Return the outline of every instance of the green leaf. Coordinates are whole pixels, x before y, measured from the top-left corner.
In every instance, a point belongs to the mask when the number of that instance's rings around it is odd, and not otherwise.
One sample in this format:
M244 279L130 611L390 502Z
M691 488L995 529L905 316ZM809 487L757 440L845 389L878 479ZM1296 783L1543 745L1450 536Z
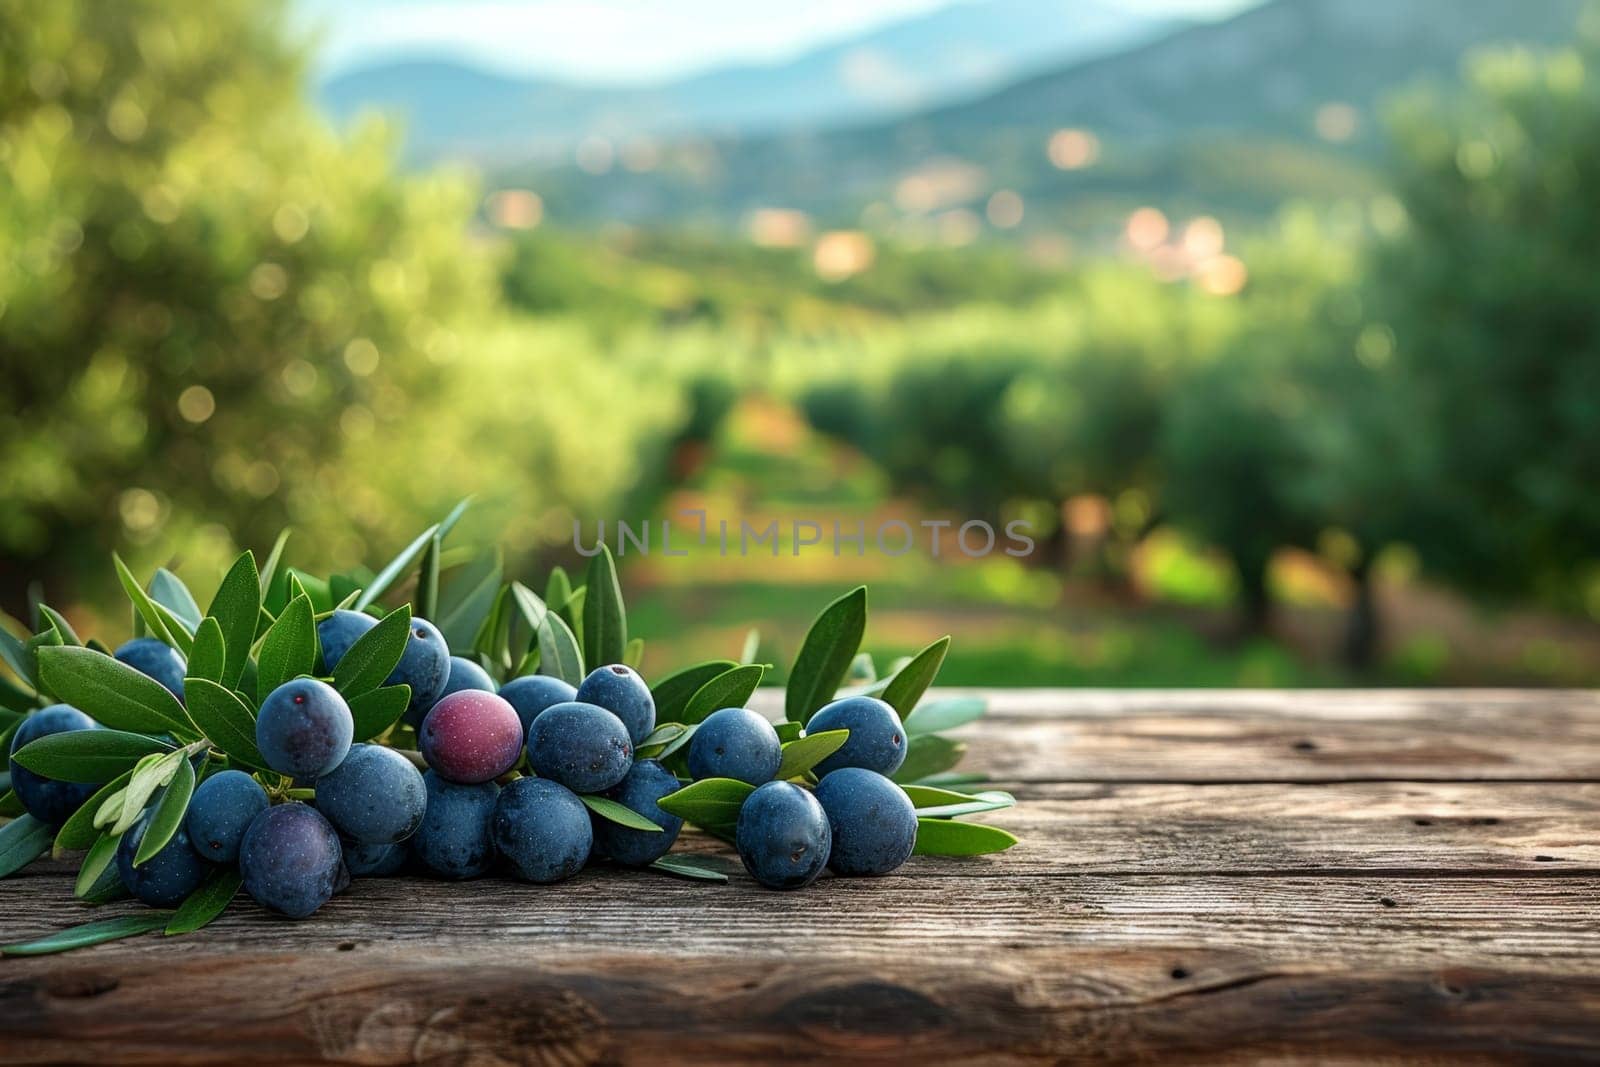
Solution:
M150 584L150 597L154 603L165 608L192 634L200 624L202 614L194 597L184 582L166 568L158 568Z
M125 791L120 812L111 826L111 833L120 834L132 828L144 811L147 804L156 791L170 782L178 772L179 765L188 762L188 756L182 749L157 756L146 756L136 767Z
M536 634L548 609L545 603L530 589L520 582L512 581L511 588L514 604L532 634Z
M725 708L746 706L758 687L765 670L764 665L752 664L732 668L706 682L689 700L682 713L682 721L689 724L699 723L713 712Z
M846 673L845 681L850 683L865 684L870 684L877 680L876 668L870 653L860 652L851 661Z
M410 612L407 607L389 613L355 642L335 666L333 677L335 686L348 700L378 688L399 664L410 638Z
M499 670L509 669L510 663L509 638L513 606L510 585L504 585L497 592L490 611L485 617L473 641L472 650L488 659L492 663L500 665Z
M627 638L626 614L614 560L609 547L602 543L599 551L589 562L585 586L587 590L582 621L585 660L596 667L621 663L626 652Z
M659 753L669 744L685 732L687 728L682 723L666 723L657 727L635 746L634 759L638 760L652 758L659 758Z
M779 737L781 743L787 744L804 736L804 729L800 724L786 720L773 724Z
M115 659L89 649L72 646L59 646L39 649L39 667L42 681L59 700L81 710L105 726L120 730L147 733L171 732L180 736L193 736L194 728L183 708L169 691L159 683Z
M171 645L185 657L189 655L192 648L192 635L183 622L171 611L163 605L152 601L152 606L157 615L161 617L172 640Z
M265 768L266 764L256 745L256 723L250 709L235 693L208 679L192 678L186 682L186 696L191 717L207 739L217 748L234 760L258 768Z
M900 768L890 777L895 781L901 783L915 782L930 775L947 770L959 763L966 750L966 745L933 733L908 738L906 757Z
M439 529L439 524L434 524L427 529L385 566L371 582L367 583L363 592L356 602L356 610L364 610L380 598L407 568L417 561Z
M134 772L130 769L106 783L72 814L56 833L54 839L53 852L59 854L72 850L89 848L100 835L93 822L95 814L110 795L124 789Z
M8 630L2 621L0 624L0 656L16 675L31 688L37 688L38 678L32 658L27 654L24 643Z
M119 579L137 614L154 637L176 647L175 639L154 603L119 555L112 553L113 564Z
M553 609L558 608L569 600L573 594L573 588L565 569L559 566L554 566L548 576L545 597L545 602Z
M952 856L967 856L987 854L1006 850L1017 843L1017 837L1000 828L980 824L960 822L948 819L919 817L917 837L913 853L919 855Z
M749 664L755 662L760 646L760 631L752 628L746 632L738 662L742 664Z
M952 639L946 635L922 649L904 666L897 671L883 693L882 699L893 707L903 720L910 714L936 677L944 661Z
M226 650L220 625L216 619L208 616L202 620L196 631L186 670L187 679L203 679L220 683L226 668Z
M440 603L440 617L434 620L452 651L459 654L469 650L499 592L503 578L503 565L500 550L495 548L484 553L461 569L444 590Z
M473 499L473 495L468 495L457 502L443 520L438 524L437 535L441 542L445 539L458 523L468 509Z
M637 670L642 660L644 644L643 639L639 637L634 637L629 639L624 651L622 662L633 669Z
M583 611L587 588L579 587L556 609L556 613L566 622L576 635L583 633Z
M727 883L729 879L727 874L688 857L667 855L659 858L649 865L649 869L692 880L705 881L716 883Z
M292 533L288 527L279 533L260 570L258 581L261 597L265 601L276 577L286 543Z
M260 584L253 554L247 550L235 562L223 580L211 603L208 614L219 622L224 639L226 657L221 683L230 688L237 686L255 639L261 608Z
M115 857L122 838L122 834L101 833L90 847L82 861L75 879L73 895L81 898L96 885Z
M26 813L26 809L13 788L7 788L0 796L0 818L12 818Z
M156 738L137 733L108 729L86 729L59 732L42 736L24 746L11 756L18 763L36 773L55 780L78 783L102 783L130 769L145 755L170 751L173 746Z
M776 779L784 780L803 775L835 752L847 741L850 731L845 729L827 731L803 737L782 746L782 758Z
M178 762L175 773L156 803L134 858L134 865L138 867L154 856L167 845L181 826L195 787L195 774L190 759L183 759Z
M300 595L291 600L264 636L257 659L258 680L257 692L264 695L293 678L312 673L316 665L318 643L312 603L307 595Z
M710 680L739 665L729 660L712 660L685 668L659 681L651 690L656 706L658 723L681 722L684 710L695 693Z
M4 878L25 867L48 850L54 835L52 827L29 814L23 814L0 826L0 878Z
M230 867L213 871L204 883L184 900L165 928L165 935L175 935L193 932L207 925L222 914L235 897L242 884L241 876L236 868Z
M785 696L786 718L805 724L814 712L832 699L842 683L860 644L865 628L867 600L866 587L860 586L839 598L825 608L808 631L790 674Z
M576 638L571 629L556 612L546 612L538 633L538 642L540 653L540 673L557 677L576 687L584 678L584 660Z
M24 653L36 672L38 671L38 655L41 649L64 646L62 635L51 625L28 639L24 646ZM54 696L47 681L41 674L39 682L36 687L41 695L49 697Z
M654 757L659 760L665 760L690 743L699 728L699 724L692 724L683 728L682 732L665 744Z
M419 569L419 574L416 594L417 614L421 617L431 621L437 613L439 586L441 535L437 532L430 540L423 554Z
M0 954L16 956L30 956L50 954L103 943L149 932L164 926L173 913L169 911L144 909L137 913L110 919L94 921L69 928L37 939L0 946Z
M54 628L61 638L61 644L82 645L83 641L77 634L66 618L47 605L41 603L37 606L41 614Z
M662 832L662 827L640 814L613 800L596 795L582 794L579 799L593 812L610 821L636 830Z
M115 864L109 865L100 873L99 877L78 896L85 904L97 906L117 900L131 897L123 882Z
M912 737L937 733L955 728L980 718L986 712L987 702L981 697L955 697L929 703L904 716L903 723L907 735Z
M912 801L919 816L946 818L1003 809L1015 806L1015 798L1009 793L997 790L968 794L928 786L908 785L902 787Z
M366 741L384 732L404 714L410 699L411 690L409 685L402 684L383 687L366 692L348 701L355 723L354 738L355 742Z
M725 837L731 836L736 828L739 811L746 798L754 791L755 787L738 780L726 778L708 778L690 784L659 800L658 805L662 810L677 815L693 825Z

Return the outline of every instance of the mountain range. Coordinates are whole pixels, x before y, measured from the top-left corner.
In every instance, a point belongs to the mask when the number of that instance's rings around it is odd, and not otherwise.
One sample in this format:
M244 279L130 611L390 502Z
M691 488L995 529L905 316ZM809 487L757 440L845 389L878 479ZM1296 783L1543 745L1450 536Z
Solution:
M1086 0L966 0L774 64L725 66L655 85L594 88L553 79L508 77L438 56L416 55L339 73L318 86L319 104L339 122L370 110L398 116L405 125L408 157L421 162L447 157L487 165L566 156L578 139L595 134L615 142L696 134L718 136L773 132L886 118L995 88L1033 70L1080 61L1157 39L1181 23Z
M596 175L570 166L514 168L500 180L537 189L555 221L728 226L763 208L797 209L821 224L855 225L864 216L982 209L995 189L1013 192L1028 221L1070 226L1116 217L1141 204L1157 204L1170 213L1211 213L1227 219L1261 219L1292 198L1330 200L1375 189L1385 103L1408 86L1457 83L1470 52L1511 42L1541 47L1573 42L1584 0L1272 0L1225 21L1185 26L1141 46L1059 66L963 101L840 128L685 141L645 174L618 167ZM1052 136L1075 138L1052 160Z

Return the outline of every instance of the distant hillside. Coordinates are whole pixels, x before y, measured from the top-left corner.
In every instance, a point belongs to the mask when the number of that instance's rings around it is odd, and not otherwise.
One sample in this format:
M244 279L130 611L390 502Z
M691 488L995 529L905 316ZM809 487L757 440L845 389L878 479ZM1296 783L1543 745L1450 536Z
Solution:
M651 87L590 88L549 80L508 78L438 58L416 57L334 76L318 89L321 106L338 121L369 109L394 114L406 122L408 155L419 160L449 156L486 164L569 156L573 142L592 133L619 140L649 135L764 133L800 127L857 122L901 114L1004 84L1040 66L1084 59L1151 41L1181 24L1099 5L1095 0L976 0L955 4L774 65L727 67Z
M1142 47L1037 75L980 98L903 118L839 130L685 145L653 173L580 174L569 169L513 172L507 180L533 184L544 196L551 219L733 224L758 207L799 208L823 222L854 224L869 204L880 214L981 207L994 189L1013 189L1024 199L1027 223L1072 224L1106 218L1136 203L1155 203L1176 211L1204 210L1230 217L1260 217L1292 195L1329 198L1370 188L1372 155L1380 143L1379 103L1403 85L1456 79L1464 55L1477 47L1505 42L1558 43L1571 40L1584 0L1277 0L1223 22L1193 26ZM1093 164L1062 170L1046 154L1051 134L1064 128L1088 131L1060 161Z

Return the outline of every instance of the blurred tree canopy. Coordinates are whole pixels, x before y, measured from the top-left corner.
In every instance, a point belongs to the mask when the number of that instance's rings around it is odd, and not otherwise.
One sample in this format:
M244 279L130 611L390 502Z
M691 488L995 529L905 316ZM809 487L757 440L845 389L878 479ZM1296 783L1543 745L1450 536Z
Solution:
M282 4L240 0L190 4L150 0L0 1L0 169L0 367L8 400L0 414L0 556L5 597L19 597L24 578L67 579L80 559L102 570L105 547L143 545L148 556L188 550L221 558L234 541L261 546L292 522L302 551L341 567L390 549L404 533L474 489L517 505L514 540L526 548L562 509L604 507L651 468L651 443L670 433L683 408L669 378L652 389L614 381L590 338L570 331L532 333L501 310L495 251L469 232L477 198L467 181L446 175L397 176L389 136L372 125L343 138L315 119L302 99L301 56L284 31Z
M1237 567L1242 621L1250 630L1267 625L1268 563L1279 548L1304 547L1347 572L1354 590L1345 654L1356 665L1370 661L1378 641L1371 564L1386 544L1407 543L1433 572L1468 588L1600 611L1600 275L1592 263L1600 238L1600 54L1591 49L1540 57L1521 51L1479 57L1460 92L1412 94L1392 109L1392 191L1361 206L1359 222L1331 226L1308 211L1289 212L1276 230L1248 244L1249 282L1238 295L1218 300L1130 268L1085 271L1055 298L1054 311L1026 311L939 359L910 339L874 381L824 374L802 391L814 423L905 469L906 483L942 505L992 511L1010 502L1137 492L1150 514L1228 552ZM962 383L965 407L938 396L938 383Z

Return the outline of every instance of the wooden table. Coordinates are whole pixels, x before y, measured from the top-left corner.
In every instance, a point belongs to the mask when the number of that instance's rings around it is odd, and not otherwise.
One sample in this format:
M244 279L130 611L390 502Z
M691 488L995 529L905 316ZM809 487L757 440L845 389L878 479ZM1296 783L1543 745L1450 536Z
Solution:
M995 691L989 719L967 730L969 763L1016 793L1022 805L991 820L1019 832L1023 843L1003 856L962 861L917 859L883 880L828 879L800 894L766 893L741 875L724 887L601 869L546 889L490 880L463 885L411 880L364 881L306 923L274 919L247 902L201 933L177 940L148 937L56 957L0 961L0 1061L265 1062L759 1062L809 1054L859 1062L1330 1060L1344 1062L1600 1059L1600 694L1571 692L1224 692ZM64 872L47 864L0 885L4 933L31 936L81 919Z

